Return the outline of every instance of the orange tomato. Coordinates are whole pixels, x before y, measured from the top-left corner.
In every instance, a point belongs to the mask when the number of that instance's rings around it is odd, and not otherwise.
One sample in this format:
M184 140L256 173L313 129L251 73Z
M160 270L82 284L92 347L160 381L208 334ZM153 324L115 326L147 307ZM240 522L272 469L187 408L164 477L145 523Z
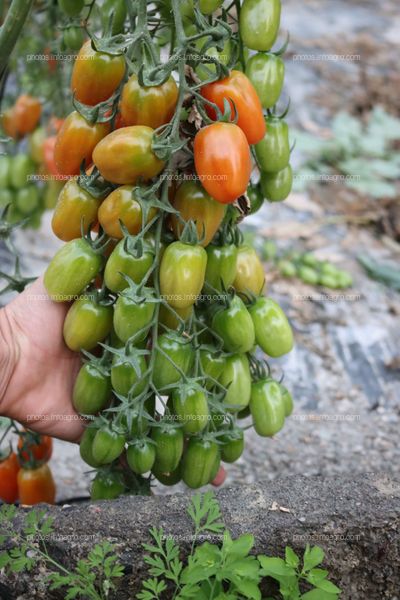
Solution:
M52 438L46 435L42 435L26 430L25 430L19 435L18 446L18 452L20 460L22 463L32 461L41 463L42 462L46 462L51 458L53 446Z
M18 132L16 126L15 120L14 109L10 108L3 112L1 121L2 127L6 135L14 139L18 139Z
M140 86L137 75L133 73L124 86L122 91L121 104L120 108L123 119L126 125L145 125L155 129L169 122L173 116L178 97L178 88L172 75L163 85L144 87Z
M68 241L81 237L82 232L87 233L90 226L97 222L97 213L102 200L92 196L89 192L80 187L75 179L71 179L64 186L59 195L53 215L51 224L53 231L58 238L64 241Z
M79 52L73 67L71 83L71 88L77 100L85 104L93 106L108 99L115 92L122 80L125 72L125 61L123 55L113 56L103 52L99 52L93 49L91 40L87 40L83 45Z
M246 191L250 178L252 166L250 150L246 137L242 130L236 124L219 122L202 128L196 135L194 141L194 157L196 171L203 186L213 199L224 204L232 203Z
M55 494L56 490L55 485L50 468L47 464L43 464L37 468L29 469L21 468L17 477L19 498L22 505L33 505L44 502L50 504L54 504L55 500Z
M125 185L117 188L104 200L99 209L98 214L98 219L100 224L106 233L111 237L118 239L122 239L124 235L121 229L120 221L124 224L130 234L138 234L142 227L142 212L140 204L132 196L133 186ZM156 210L152 209L149 213L148 222L154 215Z
M255 144L261 141L265 135L266 129L262 106L260 100L254 87L251 82L245 74L239 71L233 70L229 76L221 80L213 82L202 87L201 92L203 97L217 105L222 112L224 111L224 99L230 103L232 112L232 120L234 116L236 108L238 118L237 125L242 129L245 134L249 144ZM216 119L216 114L214 109L206 104L206 109L211 119Z
M18 497L18 489L17 478L20 467L16 454L11 451L7 457L0 461L0 499L8 503L14 503Z
M22 136L33 131L36 127L40 119L42 109L40 101L38 99L28 95L20 95L14 106L14 112L15 126L18 133Z
M83 117L78 112L74 111L67 117L58 133L55 145L54 154L55 161L57 168L61 174L68 175L78 175L80 171L80 165L84 159L87 167L92 161L92 153L98 143L106 136L109 131L110 125L107 123L101 123L91 124Z
M44 140L42 148L43 150L43 162L45 170L48 174L55 175L60 175L59 171L55 162L55 158L54 154L57 137L55 136L50 136Z

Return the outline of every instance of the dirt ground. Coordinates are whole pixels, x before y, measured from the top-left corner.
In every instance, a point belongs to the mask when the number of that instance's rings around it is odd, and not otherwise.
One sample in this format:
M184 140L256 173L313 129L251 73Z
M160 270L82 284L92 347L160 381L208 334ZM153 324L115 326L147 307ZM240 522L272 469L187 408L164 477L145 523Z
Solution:
M272 363L277 374L284 370L286 385L294 392L295 410L285 427L273 440L259 438L249 429L245 453L238 463L228 468L227 484L275 478L299 473L307 475L332 475L342 473L379 472L400 473L400 447L398 441L400 421L400 295L367 278L355 257L366 252L377 259L399 261L400 247L396 241L380 236L376 226L360 227L352 217L354 207L339 183L332 182L306 193L293 194L286 203L266 206L248 221L247 229L256 233L258 238L273 239L281 250L293 245L300 250L308 249L350 271L354 278L354 288L338 294L279 277L267 267L268 292L286 308L296 333L296 347L288 357ZM292 101L291 123L310 132L329 128L330 119L339 109L363 116L374 104L381 103L390 113L400 114L398 95L399 76L394 62L399 50L400 17L396 1L305 0L301 3L288 0L283 2L283 26L291 31L290 51L287 57L287 84ZM87 495L89 477L74 445L57 442L51 463L57 483L59 500ZM25 267L34 274L41 274L58 244L49 230L48 216L38 233L18 233L17 243L24 257ZM333 61L294 60L294 55L317 54L322 52L361 56L359 60ZM359 213L370 209L369 201L358 197ZM334 225L328 216L338 216Z

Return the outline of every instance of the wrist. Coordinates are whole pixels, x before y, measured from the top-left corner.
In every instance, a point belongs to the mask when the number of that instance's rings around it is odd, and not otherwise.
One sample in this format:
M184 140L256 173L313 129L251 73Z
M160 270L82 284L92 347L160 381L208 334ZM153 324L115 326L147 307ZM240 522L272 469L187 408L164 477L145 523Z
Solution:
M8 416L6 397L10 382L17 363L17 355L14 336L13 337L10 319L6 308L2 308L0 311L0 416Z

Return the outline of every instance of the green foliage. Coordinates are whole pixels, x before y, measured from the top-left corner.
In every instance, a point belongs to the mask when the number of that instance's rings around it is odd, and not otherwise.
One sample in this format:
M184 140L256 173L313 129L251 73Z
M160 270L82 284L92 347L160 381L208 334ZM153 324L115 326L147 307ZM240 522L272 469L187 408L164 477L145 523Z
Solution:
M194 531L192 548L185 567L179 557L179 547L172 539L165 535L162 528L152 528L150 533L155 543L142 545L148 553L144 559L149 566L149 578L143 583L141 592L135 596L140 600L162 600L164 592L168 591L170 596L177 600L240 600L245 599L262 600L260 584L264 577L270 577L279 583L280 598L287 600L334 600L339 597L340 589L327 579L328 571L318 568L325 557L321 548L306 546L302 567L300 559L290 547L285 548L285 559L261 555L257 557L249 554L254 545L254 537L250 534L245 534L234 540L224 526L218 503L212 493L194 495L187 512L194 524ZM195 543L199 535L206 533L223 533L222 546L206 541L195 547ZM314 588L303 593L301 587Z
M400 120L388 114L380 107L375 107L371 114L368 122L365 126L356 118L343 112L338 113L332 123L332 138L325 140L303 132L295 132L296 148L307 157L298 170L294 185L295 190L302 191L315 181L328 181L336 177L342 177L347 186L359 192L376 198L387 197L391 198L396 196L396 182L400 175L400 156L393 147L393 141L400 139Z
M400 268L384 263L377 262L367 256L360 256L357 258L370 277L400 292Z

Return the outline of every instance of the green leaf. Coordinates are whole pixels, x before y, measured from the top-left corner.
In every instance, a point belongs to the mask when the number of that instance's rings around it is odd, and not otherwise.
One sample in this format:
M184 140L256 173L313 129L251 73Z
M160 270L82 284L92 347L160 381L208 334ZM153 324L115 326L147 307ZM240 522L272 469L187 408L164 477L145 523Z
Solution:
M285 549L285 559L286 563L288 566L296 569L298 567L300 560L299 558L293 550L293 549L287 546Z
M327 570L315 568L311 569L306 578L308 582L314 585L316 585L316 583L321 581L325 579L328 575L329 574Z
M308 592L307 592L301 596L301 600L336 600L337 596L337 594L331 594L319 589L315 589Z
M232 541L229 535L228 539L225 535L224 538L223 548L226 549L228 554L234 556L240 556L244 557L247 556L254 545L254 536L250 534L244 534L237 539ZM225 540L229 539L228 544Z
M303 557L304 565L304 570L307 571L311 570L322 562L324 558L324 552L320 547L316 546L310 548L308 543Z
M325 579L322 580L315 584L315 587L326 592L333 594L338 594L342 591L337 586L330 581Z
M295 570L292 568L286 565L284 560L280 558L274 557L269 557L262 555L258 556L258 560L262 568L262 573L263 575L272 577L279 580L280 578L291 577L295 576Z
M374 159L376 160L368 161L368 165L371 171L384 178L391 179L397 179L400 175L400 165L388 159L382 160Z
M261 600L261 593L259 589L258 583L255 583L249 580L240 580L235 582L235 585L238 591L247 598L255 600Z
M384 198L382 197L392 198L396 197L397 193L396 186L382 180L374 179L370 179L364 178L360 180L352 180L346 181L346 185L351 188L356 190L361 193L371 196L375 198Z

